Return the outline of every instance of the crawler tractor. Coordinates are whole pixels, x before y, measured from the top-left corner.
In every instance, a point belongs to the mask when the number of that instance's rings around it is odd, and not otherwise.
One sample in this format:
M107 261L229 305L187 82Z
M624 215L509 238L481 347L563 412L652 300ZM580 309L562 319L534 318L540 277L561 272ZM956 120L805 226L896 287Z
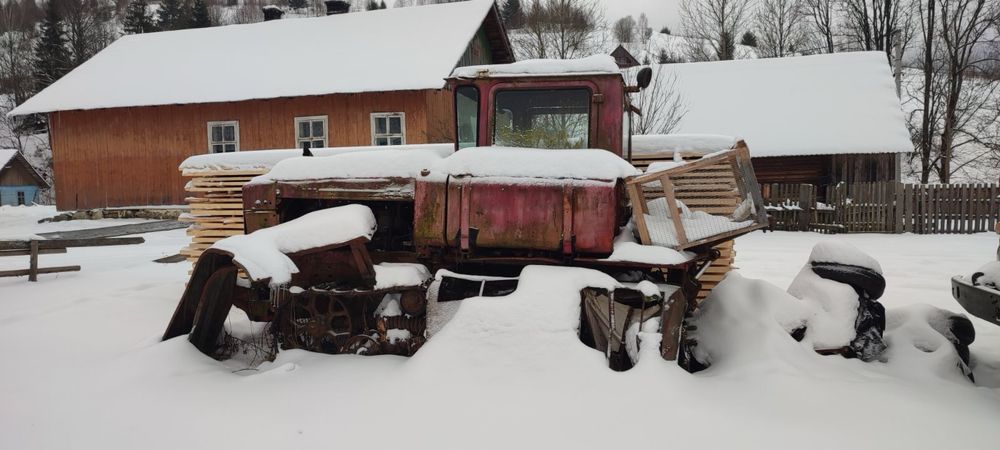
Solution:
M637 111L628 98L650 84L648 68L631 87L614 67L539 72L517 64L456 69L446 85L454 97L454 145L445 151L373 149L318 157L285 160L243 188L245 235L221 241L201 255L163 339L189 334L191 342L207 355L224 358L224 321L234 305L256 322L269 322L277 346L332 353L413 355L426 340L428 305L480 296L500 297L516 289L519 270L529 264L562 265L595 269L617 278L623 287L612 291L591 287L581 291L581 341L607 354L614 369L630 367L624 348L625 330L635 322L659 316L663 337L660 352L666 360L677 360L684 341L683 324L699 289L698 276L719 255L712 246L765 226L766 216L745 143L734 140L724 148L682 155L642 172L631 166L631 137L625 125ZM370 210L374 231L342 235L345 228L336 221L368 216ZM260 268L284 257L295 266L284 278ZM266 261L240 251L264 246L280 253Z

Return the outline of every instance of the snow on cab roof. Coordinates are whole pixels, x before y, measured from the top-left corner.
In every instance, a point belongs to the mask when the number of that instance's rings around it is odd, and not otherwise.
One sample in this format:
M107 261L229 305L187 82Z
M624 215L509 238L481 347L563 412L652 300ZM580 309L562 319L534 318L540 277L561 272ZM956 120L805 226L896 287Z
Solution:
M479 78L525 76L547 76L593 74L620 74L620 70L616 64L614 58L609 55L594 55L589 57L576 59L533 59L520 61L508 64L480 65L455 68L452 74L452 78Z
M667 84L675 77L674 91L680 93L686 112L674 132L693 134L721 134L743 137L753 157L912 152L913 148L895 88L893 76L884 52L855 52L783 58L657 65L655 70L662 72L653 78Z
M493 7L492 0L475 1L379 10L327 16L124 36L80 66L12 111L13 115L84 109L221 102L340 93L433 89L440 88Z

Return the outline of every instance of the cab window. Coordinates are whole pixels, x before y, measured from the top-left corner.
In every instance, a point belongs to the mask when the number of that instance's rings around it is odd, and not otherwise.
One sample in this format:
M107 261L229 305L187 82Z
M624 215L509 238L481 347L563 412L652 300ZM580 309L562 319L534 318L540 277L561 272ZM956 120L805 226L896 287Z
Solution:
M590 91L584 88L551 90L539 89L504 90L496 92L495 101L493 140L494 145L500 146L557 149L589 148L590 110Z

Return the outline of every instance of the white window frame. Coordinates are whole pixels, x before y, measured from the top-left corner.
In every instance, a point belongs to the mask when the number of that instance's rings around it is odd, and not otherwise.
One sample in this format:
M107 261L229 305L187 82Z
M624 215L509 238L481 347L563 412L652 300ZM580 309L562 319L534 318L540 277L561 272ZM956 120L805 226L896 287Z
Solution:
M311 122L319 120L323 121L323 135L322 139L324 142L324 147L330 147L328 116L326 115L319 115L317 116L310 116L296 117L294 120L294 124L293 135L295 147L301 149L301 142L308 141L310 142L316 140L315 137L305 138L299 138L299 124L302 122ZM314 148L311 145L310 143L310 148Z
M376 140L379 138L386 138L391 143L391 138L398 137L401 139L400 144L395 144L396 145L406 145L406 118L404 112L383 112L379 113L371 113L371 145L376 147ZM389 133L388 119L392 117L396 117L400 118L400 133ZM386 129L387 133L381 134L376 133L376 120L379 118L387 118ZM388 143L389 147L394 144Z
M227 141L219 141L218 143L223 145L231 143L235 144L235 152L240 152L240 136L239 121L209 121L207 124L207 131L208 153L213 154L213 144L215 144L212 138L212 130L213 126L219 126L234 125L234 136L235 140L233 142Z

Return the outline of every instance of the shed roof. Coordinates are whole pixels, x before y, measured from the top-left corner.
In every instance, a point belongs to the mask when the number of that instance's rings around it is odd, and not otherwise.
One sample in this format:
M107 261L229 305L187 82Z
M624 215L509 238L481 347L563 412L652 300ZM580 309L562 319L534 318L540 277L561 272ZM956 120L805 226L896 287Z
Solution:
M492 0L475 0L467 2L378 10L312 18L280 20L257 23L124 36L58 81L12 111L14 115L70 110L160 105L221 102L340 93L434 89L440 88L480 28L485 25L495 59L511 63L513 56Z
M19 164L27 171L40 187L48 189L49 185L44 179L18 150L14 149L0 149L0 174L14 165Z
M743 137L754 157L912 152L913 148L895 88L893 76L884 52L854 52L783 58L658 65L655 69L664 73L653 78L660 83L669 83L672 78L687 110L674 132L690 134L721 134Z

